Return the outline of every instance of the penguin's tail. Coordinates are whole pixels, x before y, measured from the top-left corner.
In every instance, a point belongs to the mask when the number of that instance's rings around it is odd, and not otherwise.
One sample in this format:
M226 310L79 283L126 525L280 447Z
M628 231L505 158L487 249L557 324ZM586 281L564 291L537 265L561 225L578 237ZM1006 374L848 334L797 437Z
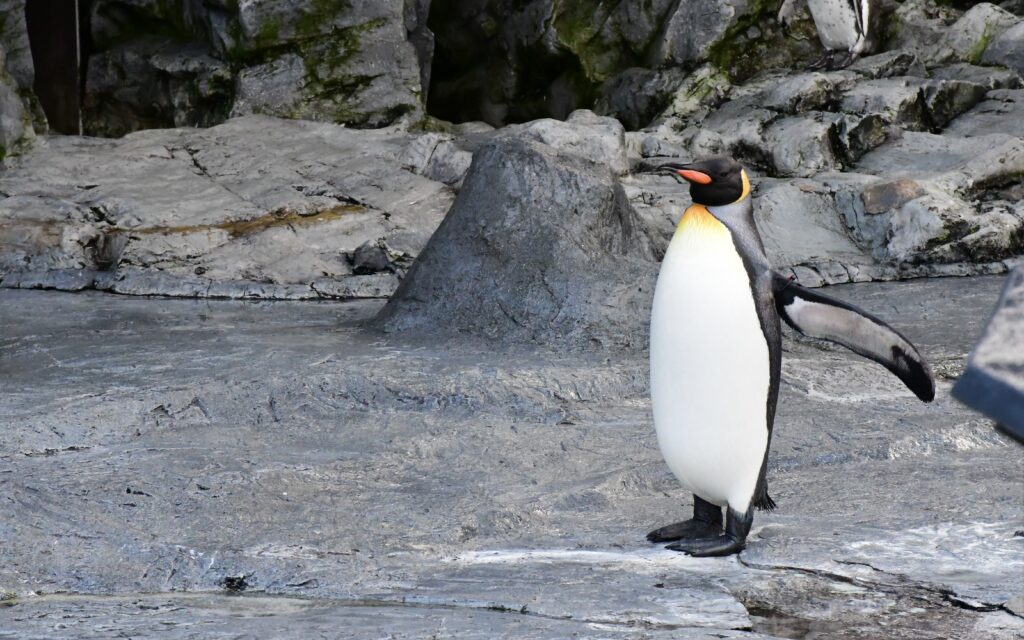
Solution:
M758 496L757 496L753 502L753 506L762 511L770 512L775 510L776 506L775 502L765 490Z

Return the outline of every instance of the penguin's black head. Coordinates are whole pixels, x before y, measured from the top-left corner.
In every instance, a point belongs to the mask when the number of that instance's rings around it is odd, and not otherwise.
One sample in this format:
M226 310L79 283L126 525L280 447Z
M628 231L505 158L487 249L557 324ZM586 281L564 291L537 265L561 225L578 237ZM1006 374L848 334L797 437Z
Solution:
M690 193L694 203L710 206L721 206L740 201L746 194L748 185L744 171L741 165L731 158L723 156L717 156L699 162L687 164L667 163L658 167L657 172L674 174L690 182Z

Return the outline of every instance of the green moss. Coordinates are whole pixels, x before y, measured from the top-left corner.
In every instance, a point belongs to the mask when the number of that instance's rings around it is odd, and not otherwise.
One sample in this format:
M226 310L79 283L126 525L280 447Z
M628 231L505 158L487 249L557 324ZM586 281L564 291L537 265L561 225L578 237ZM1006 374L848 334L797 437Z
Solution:
M447 121L426 114L419 120L410 126L410 130L417 133L436 133L453 134L455 130L453 124Z
M608 13L615 7L615 3L607 3L600 0L580 0L561 4L554 9L552 21L560 40L577 56L588 79L592 81L602 81L620 69L632 65L624 62L621 58L628 57L629 51L621 46L608 46L601 36L601 30L608 22Z
M588 79L593 82L600 82L630 67L643 67L651 46L657 43L658 37L652 37L649 42L631 42L620 32L612 27L616 24L612 15L622 3L602 0L564 0L554 6L551 20L560 42L577 56ZM652 1L646 0L638 9L646 14L646 19L652 24L658 24L665 20L669 5L664 6L662 14L656 14Z
M978 64L994 36L987 25L979 40L968 54L968 62L974 64Z
M351 11L352 7L350 0L308 0L309 7L299 17L295 24L295 33L298 38L307 38L321 35L326 25L332 24L341 14Z
M274 19L269 19L262 24L259 30L253 35L252 44L253 48L262 49L269 48L274 46L280 44L280 25L278 21Z
M816 45L817 39L813 32L813 24L808 17L795 21L786 36L777 26L778 1L772 0L751 0L745 13L739 17L709 49L708 60L727 74L733 82L740 82L767 68L792 64L794 60L802 56L797 50L802 42L813 41Z
M706 107L723 99L730 87L729 79L722 71L713 65L705 65L688 76L684 82L678 89L670 106L671 114L684 119Z

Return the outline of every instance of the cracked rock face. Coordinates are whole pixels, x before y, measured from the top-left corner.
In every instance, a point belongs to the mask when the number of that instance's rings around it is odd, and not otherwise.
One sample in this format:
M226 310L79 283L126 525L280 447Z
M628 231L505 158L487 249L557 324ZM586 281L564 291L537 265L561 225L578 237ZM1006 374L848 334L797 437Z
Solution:
M808 286L904 276L1004 272L1024 255L1024 213L1017 195L1024 173L1020 78L1014 71L961 63L926 67L915 53L904 49L861 59L848 70L825 73L767 72L742 85L719 87L701 99L678 99L655 124L640 132L627 134L627 146L641 157L638 167L650 167L670 158L692 158L718 153L732 154L762 178L754 178L756 216L773 264L793 271ZM677 219L688 199L663 181L637 175L625 181L629 194L642 216ZM1003 24L1020 22L1019 16L996 11Z
M385 242L398 254L417 254L454 199L448 187L405 170L399 160L412 137L398 130L366 132L308 122L293 122L253 116L205 130L155 130L131 135L120 141L55 136L0 177L3 247L0 253L6 287L94 288L134 294L262 298L377 297L390 295L398 282L394 271L356 272L348 256L365 242Z

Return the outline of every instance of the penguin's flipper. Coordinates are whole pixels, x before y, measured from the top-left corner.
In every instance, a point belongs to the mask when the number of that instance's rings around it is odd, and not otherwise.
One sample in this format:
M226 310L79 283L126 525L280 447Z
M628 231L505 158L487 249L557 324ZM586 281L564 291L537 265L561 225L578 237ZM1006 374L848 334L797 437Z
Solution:
M929 366L914 346L904 336L881 320L852 305L804 288L778 273L773 273L773 288L776 307L782 319L794 329L805 335L838 343L863 356L881 364L903 381L906 386L925 402L933 401L935 393L935 383Z
M798 11L806 4L806 0L784 0L778 12L777 20L784 26L788 26L794 19Z

